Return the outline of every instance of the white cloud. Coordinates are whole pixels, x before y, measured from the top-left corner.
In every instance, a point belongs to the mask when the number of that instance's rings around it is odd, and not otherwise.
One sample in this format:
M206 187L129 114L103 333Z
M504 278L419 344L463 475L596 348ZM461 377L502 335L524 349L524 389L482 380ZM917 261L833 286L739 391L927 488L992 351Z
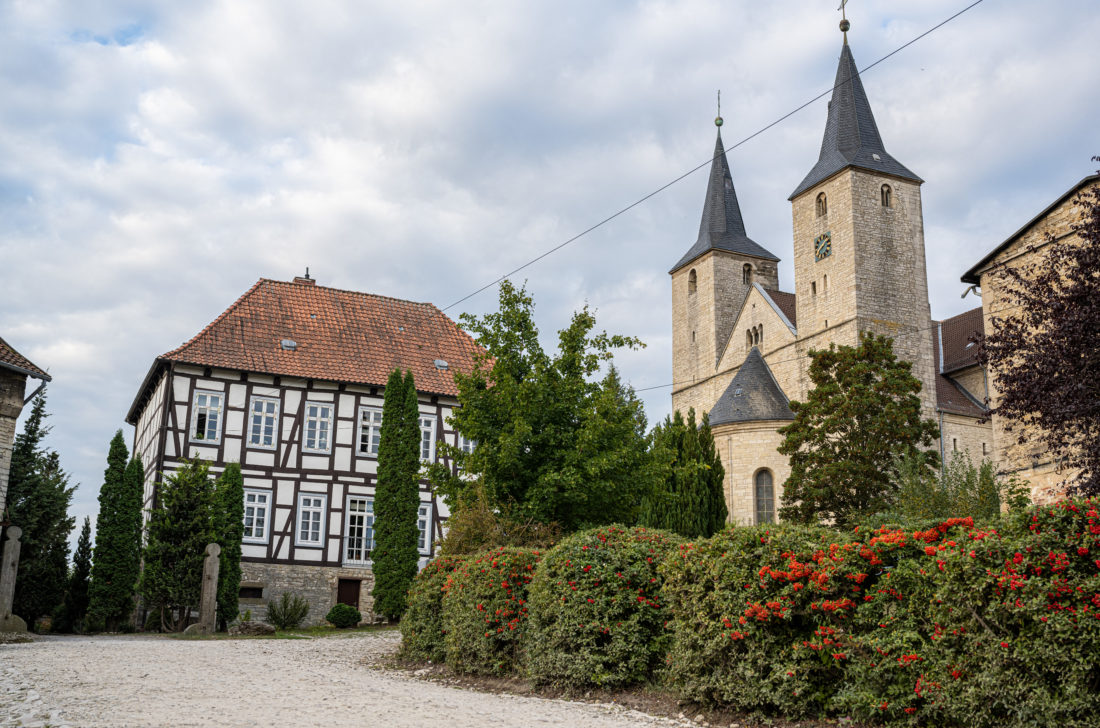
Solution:
M321 1L307 4L240 0L230 3L10 3L0 13L0 334L52 373L53 444L79 482L75 514L92 513L106 449L153 357L191 337L261 276L287 279L309 266L321 283L447 305L706 160L713 147L714 91L723 89L724 140L731 145L832 85L840 39L832 6L783 2L473 3ZM1091 169L1088 157L1098 152L1095 44L1100 22L1090 0L1072 0L1042 8L1020 1L980 5L864 76L882 135L893 155L926 179L923 195L933 315L943 317L967 309L957 277L987 251ZM705 180L701 171L515 277L528 280L547 341L585 300L598 309L600 328L641 336L649 348L620 357L623 376L641 387L671 380L668 268L695 239ZM729 154L749 234L781 258L781 285L792 287L789 194L816 159L825 117L824 99ZM852 48L864 67L962 7L956 0L853 8ZM652 423L668 412L668 389L643 393ZM496 298L486 291L449 313L489 311Z

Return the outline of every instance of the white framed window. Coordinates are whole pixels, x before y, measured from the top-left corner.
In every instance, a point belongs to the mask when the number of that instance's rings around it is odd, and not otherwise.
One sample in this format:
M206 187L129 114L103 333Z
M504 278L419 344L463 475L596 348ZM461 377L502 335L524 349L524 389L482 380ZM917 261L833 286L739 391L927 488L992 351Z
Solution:
M469 454L473 452L477 445L475 440L467 438L460 433L456 433L456 442L458 449L465 453Z
M296 546L314 546L319 547L323 545L326 513L326 496L322 494L299 493L296 534Z
M430 550L430 529L431 517L430 519L431 508L430 504L423 503L419 506L417 523L418 531L418 548L421 553L428 554Z
M421 460L425 462L434 462L435 446L436 417L432 416L427 416L421 415L419 419L421 434Z
M365 457L377 457L380 442L382 418L382 409L375 407L359 407L359 434L358 455Z
M194 393L191 435L191 441L201 441L212 444L218 444L221 438L222 420L224 397L223 393L198 390Z
M373 549L374 525L373 499L363 496L348 496L345 523L344 550L344 563L352 565L364 565L369 563L370 554Z
M251 402L249 420L249 434L248 441L249 447L264 449L275 449L277 445L278 433L279 399L254 397Z
M333 405L328 403L311 402L307 401L305 405L305 421L303 445L303 452L329 452L331 448L331 433Z
M266 491L245 490L244 495L244 530L243 541L251 543L264 543L268 542L269 511L270 493Z

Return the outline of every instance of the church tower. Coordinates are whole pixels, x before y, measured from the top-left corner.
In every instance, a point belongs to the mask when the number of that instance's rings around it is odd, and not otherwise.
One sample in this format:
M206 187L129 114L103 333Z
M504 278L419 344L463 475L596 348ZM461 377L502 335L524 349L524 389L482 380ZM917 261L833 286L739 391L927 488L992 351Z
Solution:
M818 161L790 196L792 204L798 336L803 350L827 348L829 344L856 345L860 331L868 331L892 337L897 358L913 362L913 373L922 383L921 397L925 416L932 416L935 406L935 375L923 231L920 178L886 152L846 37L847 20L840 25L845 34Z
M753 284L758 283L767 288L776 288L778 281L777 265L779 259L747 236L720 131L723 121L720 115L714 122L719 127L697 240L669 272L672 279L673 346L673 409L707 411L714 401L696 401L691 392L703 396L693 385L713 376L730 337L737 313Z

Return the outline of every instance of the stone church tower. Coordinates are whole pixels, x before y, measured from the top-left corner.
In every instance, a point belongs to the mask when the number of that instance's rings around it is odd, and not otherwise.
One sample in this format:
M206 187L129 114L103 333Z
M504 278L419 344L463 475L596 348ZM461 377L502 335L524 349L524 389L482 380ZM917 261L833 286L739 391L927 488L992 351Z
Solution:
M887 153L845 37L818 161L789 198L792 204L798 331L801 352L828 347L829 343L857 345L859 333L867 331L892 337L898 358L913 362L913 374L921 381L924 416L932 417L935 405L934 368L920 186L922 180Z
M777 258L747 236L719 132L697 239L671 270L673 317L673 410L707 412L725 469L727 502L731 520L745 524L774 521L790 462L775 450L783 439L776 431L794 419L788 401L807 397L809 350L857 344L861 331L891 336L898 359L912 362L914 375L922 382L923 416L944 419L944 403L957 393L956 412L963 412L968 427L982 415L979 406L944 378L943 329L930 319L920 187L923 181L886 151L845 34L819 156L816 163L790 196L793 220L795 293L778 291Z

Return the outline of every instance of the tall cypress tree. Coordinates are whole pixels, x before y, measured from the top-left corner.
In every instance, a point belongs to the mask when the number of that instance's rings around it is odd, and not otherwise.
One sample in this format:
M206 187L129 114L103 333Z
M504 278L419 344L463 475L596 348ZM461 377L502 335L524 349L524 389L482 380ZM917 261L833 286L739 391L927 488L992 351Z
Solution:
M652 434L651 454L662 477L650 495L643 500L640 521L642 525L670 530L689 538L708 537L725 527L727 509L723 487L724 470L717 452L706 413L701 426L696 425L694 409L690 409L686 422L679 411L656 427Z
M67 514L75 488L68 485L68 476L60 467L58 454L43 447L42 443L50 428L45 425L45 390L36 397L21 433L17 436L11 462L8 497L8 513L11 523L22 528L20 564L17 577L12 611L31 625L40 617L51 614L62 603L68 578L68 539L76 520Z
M244 503L243 477L239 463L230 463L215 483L217 531L218 542L221 547L217 601L219 622L224 625L236 618L238 614L241 571L240 563L242 550Z
M127 463L128 453L122 432L118 430L110 442L103 484L100 489L95 551L90 590L89 616L96 621L102 621L108 631L115 631L121 623L127 620L133 611L133 598L139 573L142 488L143 475L140 461L134 459Z
M213 490L206 463L195 460L186 462L182 468L159 484L160 505L151 514L148 529L148 541L143 552L144 564L140 582L140 590L147 607L160 612L162 629L177 631L185 628L189 612L199 604L203 566L206 545L215 540L214 525L212 518Z
M54 627L62 631L83 631L85 618L89 605L89 583L92 565L92 551L90 517L86 517L81 530L76 550L73 556L73 567L69 577L68 587L65 597L61 624Z
M375 584L373 589L374 611L391 619L401 618L406 606L406 593L417 571L419 554L417 520L419 501L420 432L416 390L411 371L404 378L398 369L390 375L385 391L382 428L378 456L378 478L375 491L375 543L372 555Z

